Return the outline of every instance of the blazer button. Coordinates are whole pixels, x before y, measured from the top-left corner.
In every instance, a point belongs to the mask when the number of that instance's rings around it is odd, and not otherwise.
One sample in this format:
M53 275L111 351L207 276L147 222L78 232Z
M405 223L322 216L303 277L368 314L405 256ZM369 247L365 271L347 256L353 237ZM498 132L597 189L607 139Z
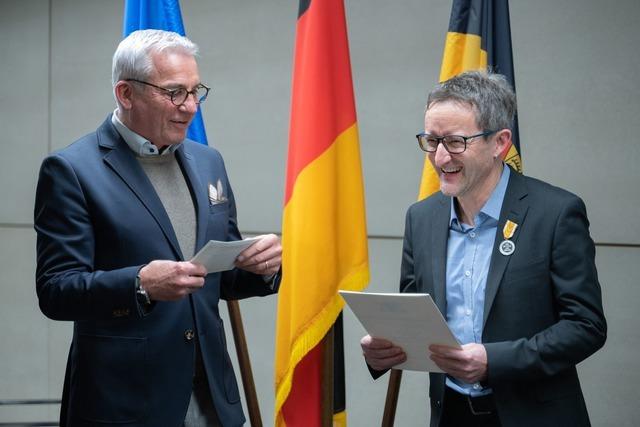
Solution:
M441 408L442 404L440 400L437 400L435 403L436 407Z
M190 341L194 339L195 335L194 331L190 329L188 329L184 332L184 336L187 341Z

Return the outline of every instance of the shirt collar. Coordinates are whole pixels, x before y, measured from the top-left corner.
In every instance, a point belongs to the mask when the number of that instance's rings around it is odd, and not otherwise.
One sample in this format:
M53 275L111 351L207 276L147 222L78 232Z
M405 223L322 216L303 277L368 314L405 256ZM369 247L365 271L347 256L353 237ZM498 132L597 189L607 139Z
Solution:
M133 131L123 124L117 115L117 108L111 116L112 123L129 147L136 155L140 157L163 155L175 152L174 151L178 148L180 144L173 144L161 152L155 145L142 136Z
M488 218L492 218L496 221L498 221L500 214L510 175L510 168L503 163L503 169L500 180L494 189L489 198L481 209L474 220L474 222L477 226L481 224ZM461 223L457 215L454 204L455 202L453 197L451 198L450 217L450 227L460 227Z

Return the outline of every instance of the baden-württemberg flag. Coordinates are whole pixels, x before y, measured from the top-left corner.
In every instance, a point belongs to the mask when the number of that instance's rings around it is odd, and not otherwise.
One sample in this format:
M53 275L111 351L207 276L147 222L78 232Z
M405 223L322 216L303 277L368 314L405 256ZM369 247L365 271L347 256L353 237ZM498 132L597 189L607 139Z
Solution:
M446 40L440 75L440 82L445 81L458 74L470 70L484 70L489 69L497 73L505 75L515 89L509 14L508 0L454 0ZM419 199L423 199L438 190L439 186L438 176L429 161L426 157L421 183ZM512 129L512 146L503 154L506 162L520 172L522 171L518 130L517 114Z

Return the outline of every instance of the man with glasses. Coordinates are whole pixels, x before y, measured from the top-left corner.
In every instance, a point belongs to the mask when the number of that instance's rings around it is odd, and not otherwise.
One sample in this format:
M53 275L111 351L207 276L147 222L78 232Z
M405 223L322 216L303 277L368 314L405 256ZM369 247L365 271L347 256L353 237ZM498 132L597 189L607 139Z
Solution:
M35 227L37 234L37 292L42 312L51 319L74 321L74 331L67 365L60 422L64 426L115 425L142 426L241 426L245 420L218 310L219 298L232 299L271 294L278 290L282 249L277 235L265 235L238 256L234 270L209 274L202 265L188 261L208 240L240 240L234 199L220 154L216 150L186 139L186 133L200 103L204 102L211 90L201 82L196 61L197 46L178 34L156 30L135 31L121 42L113 57L112 79L117 108L96 131L48 157L42 163L36 196Z
M425 132L417 135L420 148L426 152L439 177L440 192L410 207L407 214L403 249L400 292L427 293L431 295L461 345L461 349L435 345L425 348L424 356L432 359L445 373L430 373L431 426L589 426L589 420L575 365L599 349L606 340L606 326L594 258L595 248L589 233L585 206L581 199L568 192L535 179L522 176L504 164L502 158L511 143L511 129L516 105L514 92L502 75L468 71L438 85L429 95L425 117ZM365 358L375 378L407 359L403 350L388 340L366 336L360 341Z

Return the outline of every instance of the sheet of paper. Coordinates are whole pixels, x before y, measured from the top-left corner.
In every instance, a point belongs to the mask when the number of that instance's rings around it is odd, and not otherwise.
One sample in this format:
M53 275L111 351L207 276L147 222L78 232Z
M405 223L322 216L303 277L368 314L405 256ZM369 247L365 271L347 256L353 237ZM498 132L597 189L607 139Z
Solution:
M409 370L436 372L443 372L429 357L428 346L432 344L441 344L456 347L461 347L429 294L371 293L344 291L338 291L342 296L370 336L386 339L401 347L407 355L407 361L394 368Z
M197 252L190 262L196 262L204 265L208 273L230 270L234 268L234 262L237 256L244 250L260 239L258 238L246 238L248 239L233 241L219 241L211 240Z

